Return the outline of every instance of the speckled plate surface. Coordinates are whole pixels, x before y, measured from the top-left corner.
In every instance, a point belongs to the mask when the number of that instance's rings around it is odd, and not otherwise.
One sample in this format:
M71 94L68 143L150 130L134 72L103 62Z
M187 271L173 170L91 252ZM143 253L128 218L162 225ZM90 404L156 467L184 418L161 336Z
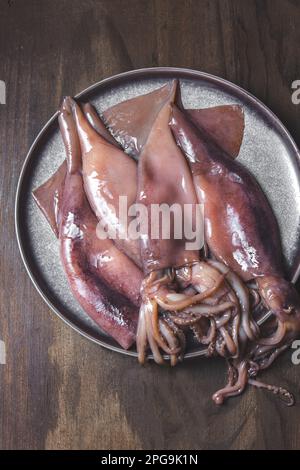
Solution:
M103 80L80 93L77 97L85 101L90 100L100 112L121 101L154 90L173 78L178 78L181 84L183 103L187 108L201 108L234 103L242 105L245 113L245 132L240 154L238 158L255 176L268 197L279 222L286 265L290 279L294 281L298 278L300 261L300 154L293 140L285 128L273 113L254 97L242 89L227 81L201 72L186 69L168 68L153 68L128 72ZM99 328L85 313L71 294L59 257L58 242L42 214L34 203L31 192L48 178L64 159L64 150L55 113L38 135L28 153L22 169L17 190L15 214L17 236L22 258L32 281L40 294L52 310L73 328L91 340L110 349L131 355L136 355L136 350L124 351L117 343L102 332ZM187 350L186 357L203 355L202 348L191 346Z

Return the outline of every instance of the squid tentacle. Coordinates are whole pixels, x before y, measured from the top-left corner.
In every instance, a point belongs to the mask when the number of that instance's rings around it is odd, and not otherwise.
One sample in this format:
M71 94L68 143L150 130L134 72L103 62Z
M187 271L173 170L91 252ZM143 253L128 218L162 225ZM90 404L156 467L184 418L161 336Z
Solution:
M259 329L254 321L250 316L249 292L237 275L230 270L230 269L221 262L209 260L209 264L211 264L220 270L225 276L227 280L234 290L239 300L240 305L242 312L242 318L241 325L249 339L253 340L257 337L259 333Z
M173 302L169 300L169 301L162 298L158 295L155 298L158 304L164 309L169 311L173 311L182 310L209 297L217 291L222 284L224 280L224 276L221 276L219 280L212 288L208 289L202 293L196 294L192 296L189 296L182 300L176 301ZM172 294L169 294L167 297L171 298Z
M248 376L247 363L246 361L242 361L237 370L238 377L233 385L231 379L224 388L219 390L220 391L215 392L212 398L214 402L218 405L223 404L224 400L229 397L235 396L241 394L244 390L247 384L248 380Z
M288 406L293 406L295 402L295 399L293 394L283 387L266 384L260 381L258 381L254 379L249 379L248 381L249 385L255 386L256 388L260 388L265 389L271 392L277 396Z

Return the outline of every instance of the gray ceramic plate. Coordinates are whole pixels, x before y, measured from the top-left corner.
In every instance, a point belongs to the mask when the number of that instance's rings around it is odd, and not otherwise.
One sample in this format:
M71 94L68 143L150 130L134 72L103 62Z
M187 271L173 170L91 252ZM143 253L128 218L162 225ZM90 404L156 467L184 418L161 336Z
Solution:
M299 275L300 253L300 157L298 149L286 129L273 113L254 97L239 87L222 79L197 71L173 68L153 68L128 72L103 80L80 93L77 98L91 101L100 112L119 102L162 86L165 82L174 78L180 79L183 102L187 108L201 108L224 104L237 103L243 106L245 113L245 133L239 159L256 177L269 199L279 222L281 231L284 254L289 277L295 281ZM113 350L135 356L137 351L125 351L113 340L103 333L95 323L91 321L72 296L59 259L58 243L46 221L35 204L31 195L32 190L46 180L64 159L64 151L57 124L57 113L51 118L38 135L28 153L22 169L17 190L15 211L16 231L22 258L31 279L41 296L56 314L77 331L96 343ZM185 357L203 356L203 350L195 346L190 346Z

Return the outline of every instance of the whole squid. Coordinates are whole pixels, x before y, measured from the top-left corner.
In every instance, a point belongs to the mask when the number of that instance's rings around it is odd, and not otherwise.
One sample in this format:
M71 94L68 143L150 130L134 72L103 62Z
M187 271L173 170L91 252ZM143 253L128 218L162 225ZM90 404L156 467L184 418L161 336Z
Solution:
M112 237L116 246L120 249L138 265L140 265L140 257L139 240L131 238L128 232L129 224L133 217L128 217L127 207L131 207L134 204L137 190L136 185L137 178L136 174L137 170L136 163L133 159L121 150L101 136L91 125L87 117L82 111L75 101L72 101L72 107L80 142L82 157L82 168L85 191L91 206L98 219L103 221L110 231L112 228L115 230ZM126 207L126 216L123 220L119 213L120 201L120 196L125 197ZM101 123L101 119L94 116L94 121Z
M211 252L218 260L212 264L223 273L229 268L239 275L244 281L255 280L259 294L265 306L275 314L277 319L277 328L266 338L256 338L253 356L253 361L257 357L258 345L265 345L265 353L273 354L274 347L277 350L289 343L300 334L300 298L293 285L284 279L282 265L282 253L278 225L268 201L257 182L245 168L231 158L211 140L208 134L200 127L194 125L187 115L173 105L170 126L177 143L185 154L191 169L198 198L204 205L205 238ZM239 393L241 377L247 373L245 364L239 368L238 380L231 387L231 392ZM217 402L221 402L229 389L227 389L215 397ZM255 338L255 326L252 322L251 327Z
M183 211L188 205L191 209L188 223L185 219L184 224L188 225L192 233L200 226L196 224L198 204L191 173L186 160L175 142L168 124L170 119L171 109L170 105L176 101L177 83L173 82L168 95L156 116L149 134L140 154L138 164L138 185L137 202L147 208L147 222L142 230L140 243L142 264L145 275L141 290L142 302L140 309L137 337L137 346L140 362L144 363L148 345L157 363L164 363L161 350L171 356L171 364L175 364L182 354L183 344L175 327L192 326L199 342L209 346L209 354L217 353L223 356L235 356L238 352L238 336L240 318L239 303L232 286L226 276L213 266L201 260L199 252L201 246L188 248L186 244L190 241L183 230L180 239L175 236L175 228L178 214L175 213L168 238L163 238L161 231L158 237L153 237L152 208L163 204L169 208L176 205ZM226 323L230 325L229 331L225 327Z
M137 305L139 304L140 272L136 265L117 249L111 240L100 240L96 234L97 220L89 205L84 191L81 170L82 166L81 151L69 100L65 99L63 103L59 117L59 123L65 146L67 161L67 170L58 220L61 259L72 291L75 297L91 318L98 323L100 327L114 338L125 348L129 348L135 340L137 317Z

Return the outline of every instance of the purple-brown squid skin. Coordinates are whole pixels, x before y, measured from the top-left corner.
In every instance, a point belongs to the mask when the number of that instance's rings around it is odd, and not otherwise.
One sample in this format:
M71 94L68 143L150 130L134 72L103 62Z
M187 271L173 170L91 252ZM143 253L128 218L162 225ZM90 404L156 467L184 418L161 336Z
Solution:
M128 209L135 204L137 188L136 184L137 180L137 169L136 162L121 150L98 134L90 124L78 105L72 100L72 108L79 137L82 154L82 166L84 186L86 194L92 208L98 219L104 221L109 228L114 228L118 230L117 237L113 239L117 247L125 253L138 265L140 264L140 256L139 239L131 239L128 229L130 222L134 217L128 217L128 220L122 220L119 213L119 208L120 196L126 199Z
M102 120L100 118L96 110L91 103L84 103L82 106L82 110L91 126L95 129L94 130L108 142L117 147L120 148L119 144L117 142L106 127Z
M223 105L215 107L202 109L188 109L186 112L197 127L203 129L216 144L230 156L235 159L238 156L243 138L245 122L244 121L244 115L242 107L238 105Z
M147 139L151 129L158 114L161 109L169 100L174 88L178 91L174 99L177 105L182 108L179 86L178 80L172 80L165 85L151 92L122 102L106 110L102 115L105 123L115 138L121 145L124 150L132 156L137 159ZM200 109L187 109L186 111L193 120L195 124L204 128L214 141L230 155L234 158L238 155L243 138L244 128L244 114L242 108L238 105L225 105L215 107Z
M218 259L226 264L240 276L244 281L248 281L259 276L282 274L281 259L281 246L278 225L272 210L264 194L255 179L244 167L230 157L211 141L205 132L194 126L184 113L174 105L170 122L170 126L178 144L186 156L192 173L199 200L204 205L205 235L209 248Z
M46 218L56 237L58 237L58 232L57 219L62 198L65 179L67 171L67 163L65 159L62 164L58 168L51 176L50 178L36 189L32 193L36 203ZM94 107L90 103L86 103L81 106L89 122L102 137L112 144L118 146L118 144L100 119ZM71 134L69 137L64 136L66 149L70 146L70 142Z
M300 301L299 296L292 284L283 278L282 265L282 253L278 225L272 210L263 192L251 174L237 162L232 159L209 139L205 132L195 126L178 108L174 106L170 122L170 126L177 142L186 156L192 172L199 199L204 205L205 232L207 244L214 255L233 270L245 281L255 278L261 295L266 306L272 310L285 327L287 333L281 337L284 341L288 341L300 333Z
M53 175L45 182L32 192L35 201L38 206L46 218L56 237L58 237L58 215L60 210L63 192L67 169L66 159L59 167Z
M142 229L141 243L141 254L144 272L148 275L151 271L179 267L199 261L199 250L186 250L187 240L184 235L178 240L174 235L174 223L171 227L170 239L165 239L160 235L158 239L154 239L151 235L153 224L151 217L151 206L166 204L170 207L176 203L181 209L188 204L192 206L193 212L190 219L191 227L195 228L194 222L195 212L197 208L197 199L191 175L187 162L174 140L168 124L171 110L170 104L175 102L177 91L177 82L173 81L168 94L153 124L139 158L138 167L138 182L137 201L148 209L148 223L146 229Z
M89 205L84 192L81 170L81 159L79 141L74 135L70 140L71 145L66 147L68 167L63 194L63 199L58 220L61 259L73 294L90 317L99 324L101 328L109 334L125 348L129 348L135 340L138 312L137 307L140 287L141 274L136 265L117 249L110 240L99 240L96 235L97 220ZM69 129L75 126L68 101L65 99L59 118L61 133L69 133Z
M127 349L134 343L137 325L138 308L133 305L125 295L120 295L122 290L127 293L134 290L132 278L129 286L119 286L119 290L111 288L112 284L117 288L118 280L113 275L110 268L119 269L108 250L100 251L95 240L96 223L84 195L81 175L67 175L67 179L64 192L64 203L61 213L60 236L60 252L65 271L73 294L85 311L102 329L116 340L123 347ZM111 283L103 281L103 265L111 279ZM110 262L105 261L106 256ZM76 191L77 196L73 198ZM104 260L102 263L101 256Z
M97 224L98 222L89 205L85 195L81 175L79 179L72 178L76 184L70 185L70 191L64 190L64 200L61 213L67 213L66 205L67 193L70 200L68 203L68 213L66 223L69 232L74 229L74 241L78 238L80 239L81 249L87 261L89 270L99 277L99 280L111 287L111 291L116 291L122 296L126 297L131 303L137 307L140 305L140 289L143 277L139 268L123 253L119 251L111 240L107 239L102 240L97 237ZM65 184L69 184L68 179Z

